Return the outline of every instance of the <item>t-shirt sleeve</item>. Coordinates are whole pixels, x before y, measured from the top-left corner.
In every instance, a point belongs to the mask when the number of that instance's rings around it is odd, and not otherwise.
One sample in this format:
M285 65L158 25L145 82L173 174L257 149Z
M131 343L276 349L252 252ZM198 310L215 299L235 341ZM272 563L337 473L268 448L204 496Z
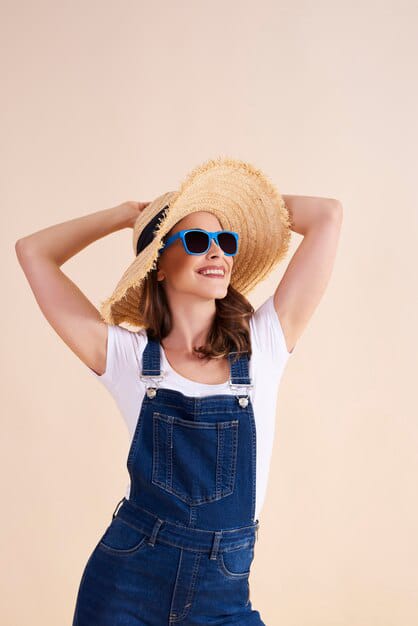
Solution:
M258 349L269 358L273 365L282 366L295 351L295 346L289 353L286 343L284 334L279 317L274 306L274 295L271 295L264 303L257 308L251 319L252 340L256 340Z
M123 377L126 377L138 371L138 358L141 355L146 343L146 337L144 332L134 332L120 326L108 324L107 352L106 361L106 370L101 376L91 368L87 366L89 372L107 388L111 391L115 390Z

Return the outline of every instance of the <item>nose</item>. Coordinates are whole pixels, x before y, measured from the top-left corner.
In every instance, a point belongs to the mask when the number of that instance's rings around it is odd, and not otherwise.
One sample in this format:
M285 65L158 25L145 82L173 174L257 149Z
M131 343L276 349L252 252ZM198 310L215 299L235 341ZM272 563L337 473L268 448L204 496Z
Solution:
M212 255L213 253L222 254L223 254L223 252L219 245L216 243L215 239L211 239L211 244L207 253Z

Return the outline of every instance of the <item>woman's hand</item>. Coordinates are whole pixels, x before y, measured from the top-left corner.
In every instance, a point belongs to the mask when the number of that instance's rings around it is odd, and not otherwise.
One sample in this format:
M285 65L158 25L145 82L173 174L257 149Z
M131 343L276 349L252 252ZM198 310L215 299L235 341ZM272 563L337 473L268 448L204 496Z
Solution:
M126 201L117 207L117 209L123 212L126 217L126 221L125 226L128 227L133 228L136 220L141 211L145 209L151 202L146 202Z

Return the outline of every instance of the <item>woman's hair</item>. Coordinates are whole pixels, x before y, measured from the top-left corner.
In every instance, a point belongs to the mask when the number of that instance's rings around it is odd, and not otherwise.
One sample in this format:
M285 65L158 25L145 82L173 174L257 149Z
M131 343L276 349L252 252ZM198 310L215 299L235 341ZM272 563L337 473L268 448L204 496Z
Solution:
M194 353L208 359L226 357L231 351L246 352L249 359L251 355L251 344L249 324L249 318L254 314L254 309L250 302L229 284L226 297L219 299L215 299L216 307L216 314L205 344L194 348ZM140 313L150 338L161 341L169 334L172 328L172 317L165 291L162 282L157 280L158 267L150 271L144 282L143 298L140 304Z

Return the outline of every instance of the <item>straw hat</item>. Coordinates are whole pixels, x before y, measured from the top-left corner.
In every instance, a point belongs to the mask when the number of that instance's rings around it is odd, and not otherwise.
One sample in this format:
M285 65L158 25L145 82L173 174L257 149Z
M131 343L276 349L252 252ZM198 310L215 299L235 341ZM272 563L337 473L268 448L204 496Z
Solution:
M185 216L198 211L209 211L217 217L223 229L235 231L239 234L238 251L234 258L230 284L244 295L251 290L271 272L288 251L291 233L289 213L279 192L262 172L249 163L226 157L220 157L206 161L193 169L182 182L178 191L167 192L154 199L139 215L133 227L133 247L135 258L123 274L110 297L101 303L100 310L103 320L112 325L117 325L123 322L142 327L146 322L140 318L138 307L142 297L144 279L152 269L156 268L159 251L164 242L163 238L174 225Z

